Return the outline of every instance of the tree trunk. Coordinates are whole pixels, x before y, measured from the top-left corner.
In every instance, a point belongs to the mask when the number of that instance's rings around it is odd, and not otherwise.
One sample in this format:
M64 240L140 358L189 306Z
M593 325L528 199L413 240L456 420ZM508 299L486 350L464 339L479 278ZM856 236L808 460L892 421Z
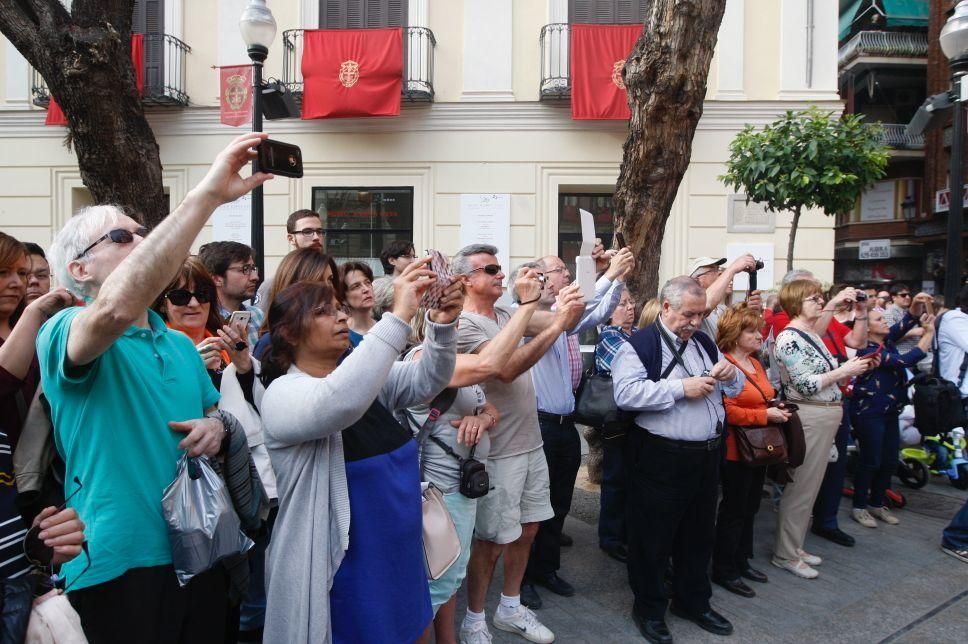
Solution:
M789 238L787 253L787 271L793 270L793 262L795 241L798 228L799 221L801 214L801 207L796 207L793 212L793 216Z
M168 200L164 193L159 149L145 117L130 57L131 23L134 0L74 0L71 16L58 0L0 0L0 30L45 80L51 93L67 117L69 132L66 143L76 151L81 177L96 203L116 204L148 226L154 226L169 213Z
M631 113L628 137L624 145L624 155L615 195L616 229L623 232L636 257L637 269L628 281L630 289L640 303L656 296L658 289L658 272L661 246L665 227L680 183L689 164L694 133L702 113L708 75L726 0L652 0L646 10L645 28L628 59L623 72Z

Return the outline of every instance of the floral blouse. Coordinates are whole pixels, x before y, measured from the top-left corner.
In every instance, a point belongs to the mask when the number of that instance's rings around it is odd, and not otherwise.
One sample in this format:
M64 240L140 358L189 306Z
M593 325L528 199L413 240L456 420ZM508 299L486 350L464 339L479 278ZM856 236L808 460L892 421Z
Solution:
M821 402L839 402L842 398L841 392L835 382L822 388L822 375L836 368L837 362L830 353L819 336L811 332L804 332L813 341L812 345L797 331L789 327L776 336L774 352L780 368L780 376L786 395L791 401L802 400Z

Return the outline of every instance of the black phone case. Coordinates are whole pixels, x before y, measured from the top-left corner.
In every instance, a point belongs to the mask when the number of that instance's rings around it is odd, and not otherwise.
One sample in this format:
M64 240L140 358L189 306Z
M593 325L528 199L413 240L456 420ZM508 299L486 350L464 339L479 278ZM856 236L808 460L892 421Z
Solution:
M303 178L303 163L300 148L295 145L267 139L257 148L258 154L258 163L260 171L266 172L275 175L293 178Z

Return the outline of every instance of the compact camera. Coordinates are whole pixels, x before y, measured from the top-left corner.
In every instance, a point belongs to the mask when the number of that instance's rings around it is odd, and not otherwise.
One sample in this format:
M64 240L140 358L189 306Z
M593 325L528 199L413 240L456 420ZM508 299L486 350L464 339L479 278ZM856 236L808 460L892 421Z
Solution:
M868 299L868 295L866 292L862 291L857 291L856 294L856 300L859 302L867 301Z

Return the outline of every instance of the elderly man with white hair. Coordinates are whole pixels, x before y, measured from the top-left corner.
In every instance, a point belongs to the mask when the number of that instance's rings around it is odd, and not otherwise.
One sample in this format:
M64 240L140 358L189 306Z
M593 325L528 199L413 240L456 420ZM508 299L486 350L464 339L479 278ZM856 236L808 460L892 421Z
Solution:
M62 567L88 639L95 642L176 641L223 642L228 599L225 570L220 566L198 575L182 588L176 579L161 500L164 489L174 479L181 454L214 456L221 450L225 431L218 418L209 418L219 398L190 339L170 329L149 307L180 268L196 236L217 206L235 200L271 177L262 173L243 179L238 172L252 159L265 134L247 134L237 138L221 152L205 177L151 234L117 207L104 205L82 209L59 231L48 254L59 283L87 301L87 306L69 308L51 317L40 330L37 345L44 389L50 404L56 441L66 463L66 480L78 482L70 503L88 523L89 563L78 559Z
M746 383L744 375L723 357L713 339L700 330L706 310L706 290L693 278L684 276L670 279L660 291L661 312L655 323L636 332L617 354L612 363L614 398L619 408L636 413L634 425L626 436L627 472L628 572L634 598L633 617L641 633L650 643L671 644L672 637L664 619L668 604L664 588L664 575L670 556L675 570L671 611L714 634L727 635L734 631L731 622L710 607L711 588L708 570L713 550L720 464L722 459L725 412L722 396L736 397Z

